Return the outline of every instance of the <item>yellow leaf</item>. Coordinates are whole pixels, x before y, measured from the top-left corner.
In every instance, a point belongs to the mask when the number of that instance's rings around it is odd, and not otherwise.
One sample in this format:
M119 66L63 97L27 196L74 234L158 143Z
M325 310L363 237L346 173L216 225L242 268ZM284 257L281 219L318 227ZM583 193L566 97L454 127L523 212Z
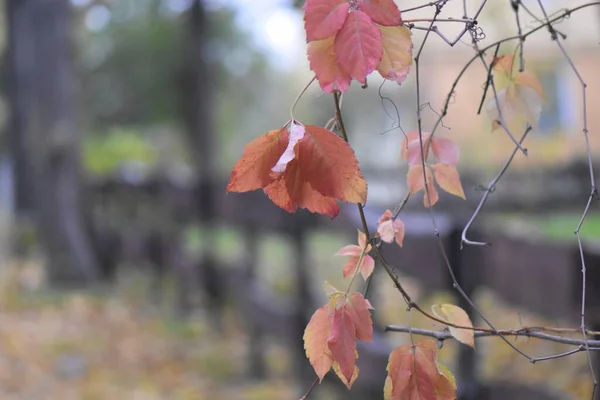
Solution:
M467 327L473 327L472 323L467 313L461 308L457 306L449 304L433 305L432 308L433 313L440 318L452 324ZM450 332L454 338L464 344L474 348L474 331L470 329L462 329L449 326Z

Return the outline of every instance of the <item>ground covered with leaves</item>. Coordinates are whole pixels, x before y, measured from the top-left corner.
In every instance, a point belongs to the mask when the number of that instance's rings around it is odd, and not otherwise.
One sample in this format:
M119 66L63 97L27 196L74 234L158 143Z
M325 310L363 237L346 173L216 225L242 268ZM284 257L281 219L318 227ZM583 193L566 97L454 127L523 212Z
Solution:
M244 376L243 358L247 348L243 330L238 324L234 315L225 316L225 330L219 333L212 329L200 313L184 321L173 316L172 312L149 306L147 292L141 289L139 282L122 284L115 288L103 290L98 294L90 292L69 292L53 293L45 291L25 292L12 278L24 279L23 275L32 272L25 267L18 277L3 276L0 303L0 398L4 400L21 399L44 400L78 400L129 399L143 400L260 399L285 399L294 397L289 379L285 374L274 375L268 382L249 382ZM273 354L270 360L283 360L282 354Z

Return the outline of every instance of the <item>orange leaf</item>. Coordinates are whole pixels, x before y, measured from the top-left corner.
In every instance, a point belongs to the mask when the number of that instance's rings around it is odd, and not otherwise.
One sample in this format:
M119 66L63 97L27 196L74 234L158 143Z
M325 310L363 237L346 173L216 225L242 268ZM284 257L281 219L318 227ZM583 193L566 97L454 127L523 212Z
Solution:
M274 180L271 176L271 170L284 152L287 146L289 139L289 134L286 126L278 130L272 130L252 141L245 148L242 156L234 166L227 186L226 191L231 192L245 192L255 190L266 186Z
M421 165L414 165L409 170L407 176L408 187L411 194L414 194L425 188L423 173L423 169ZM435 189L433 176L430 167L426 166L425 171L427 179L427 184L429 200L427 194L424 194L424 206L429 208L430 202L432 206L436 204L439 198L437 190Z
M430 167L433 169L436 182L443 190L451 194L459 197L465 199L465 196L457 169L451 165L439 164L435 164Z
M383 78L398 82L403 82L409 73L412 62L412 54L413 44L411 40L411 31L407 28L403 26L392 26L388 27L379 25L378 27L382 35L382 39L383 53L381 61L378 66L378 71Z
M293 159L287 167L282 178L285 182L286 190L292 201L299 207L307 209L312 212L328 215L334 219L339 213L339 207L335 199L325 196L312 188L310 183L305 180L300 169L299 161ZM276 204L276 200L272 199Z
M369 302L359 293L354 292L350 294L345 306L348 313L356 329L356 339L367 341L372 341L373 328L373 324L369 310L373 308Z
M335 198L342 201L357 203L365 203L367 196L367 184L358 167L358 162L352 148L342 139L332 132L319 126L306 125L306 134L298 143L299 154L298 159L302 179L310 183L311 187L325 196Z
M325 305L317 310L313 315L306 328L303 336L306 355L320 380L321 381L326 374L331 368L333 361L332 355L329 349L327 341L330 334L331 318L329 314L329 306Z
M340 64L343 69L348 72L351 77L364 84L367 76L376 69L382 57L383 51L381 33L368 15L361 11L354 10L350 12L342 27L335 37L334 44L335 53Z
M307 41L322 40L334 36L341 28L348 14L349 8L349 3L345 0L307 0L304 6L305 14L304 18Z
M524 87L528 87L534 90L539 96L542 100L546 100L546 96L544 92L543 88L541 84L537 78L533 73L526 71L518 73L514 80L516 84Z
M369 16L372 20L378 24L386 26L392 26L399 25L402 23L400 10L393 0L358 0L358 8Z
M398 245L402 247L405 234L405 224L401 220L392 218L392 212L388 208L384 213L378 220L378 224L377 233L384 242L389 243L395 240Z
M422 340L413 345L398 346L390 355L387 368L388 376L384 390L384 395L386 400L418 399L423 400L454 400L456 396L456 388L448 378L437 369L437 346L435 342L430 340Z
M342 307L335 310L332 317L330 335L327 340L327 344L334 360L338 363L342 374L350 383L356 364L356 350L355 327L350 317L346 311L346 307Z
M308 57L310 68L315 74L318 81L323 91L327 93L331 93L335 91L344 92L349 88L352 78L341 66L338 62L334 50L334 36L326 39L317 41L313 41L308 44Z
M468 327L473 327L472 323L467 313L460 307L450 304L432 305L432 310L436 316L449 322L456 325ZM460 342L473 348L475 347L474 340L474 331L467 329L461 329L450 326L448 327L450 332L454 338Z
M326 214L334 218L339 214L339 207L336 200L365 203L367 194L367 185L358 167L358 162L351 147L347 143L332 132L317 126L305 126L293 120L289 128L285 127L277 131L271 131L247 145L242 156L233 169L226 191L242 192L263 188L266 195L278 206L289 212L295 212L299 206L315 213Z
M278 179L265 187L263 191L275 205L291 213L295 212L298 206L291 198L288 192L287 188L283 179Z

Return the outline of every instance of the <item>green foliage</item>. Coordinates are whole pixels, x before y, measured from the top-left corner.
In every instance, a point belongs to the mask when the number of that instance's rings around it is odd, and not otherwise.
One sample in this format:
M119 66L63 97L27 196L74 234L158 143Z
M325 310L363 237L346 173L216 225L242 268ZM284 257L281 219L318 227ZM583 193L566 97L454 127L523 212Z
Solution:
M150 165L156 162L158 158L158 153L156 149L151 146L141 133L135 130L120 128L116 128L103 135L94 135L87 138L84 143L84 165L86 170L94 174L107 174L114 173L125 161L136 161L145 164Z

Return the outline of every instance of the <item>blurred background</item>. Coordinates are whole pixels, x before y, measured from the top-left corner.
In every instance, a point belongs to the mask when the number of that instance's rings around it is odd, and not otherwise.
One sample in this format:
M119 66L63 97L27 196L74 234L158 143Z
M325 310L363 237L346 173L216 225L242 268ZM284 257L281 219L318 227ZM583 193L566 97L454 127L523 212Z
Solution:
M226 194L224 189L232 166L250 140L287 122L291 103L312 77L306 59L301 0L4 0L2 7L0 121L0 399L296 399L306 392L315 377L302 350L302 332L314 310L326 302L321 286L324 279L343 290L347 284L340 275L344 260L332 255L340 248L356 241L356 229L361 226L355 207L349 204L335 221L303 212L288 214L272 205L262 193ZM490 121L477 113L487 73L477 58L457 84L439 134L457 141L461 149L460 172L468 201L442 194L433 216L457 280L498 328L538 325L578 327L581 302L581 263L574 233L591 189L583 128L590 130L591 162L598 167L600 116L597 110L600 99L600 6L584 8L555 24L571 60L566 59L545 28L525 40L525 67L538 75L547 95L540 122L525 142L529 155L518 154L470 232L470 238L493 243L488 247L460 249L460 234L487 186L506 162L515 145L501 130L490 133ZM432 128L460 71L474 56L469 34L451 48L437 35L429 36L421 60L421 104L417 106L414 70L401 86L370 76L366 90L355 83L344 97L343 110L350 137L369 185L368 222L374 231L378 216L404 199L406 165L399 159L403 134L416 128L416 109L421 106L425 131ZM585 353L533 366L498 339L478 339L476 352L448 341L440 358L457 375L460 399L589 399L593 384ZM311 394L314 399L381 399L388 353L397 345L411 342L406 334L382 332L386 323L443 329L406 308L389 278L377 267L369 293L377 329L374 342L360 345L359 379L350 393L332 374ZM418 195L411 199L401 216L408 228L404 247L386 246L383 251L407 289L423 308L448 301L473 311L455 294L431 219ZM600 329L600 250L600 216L594 203L582 226L588 278L587 319L590 328ZM518 32L509 0L489 2L478 20L480 48ZM299 102L294 116L303 123L323 125L333 116L333 100L313 84ZM563 345L519 338L511 340L534 357L569 350ZM537 27L543 15L536 0L527 0L518 9L523 32ZM430 6L403 14L404 20L425 28L434 11ZM463 18L463 1L448 1L440 18ZM464 27L460 22L438 22L441 32L452 41ZM545 0L548 15L585 3ZM571 63L587 84L587 117L584 121L583 91ZM403 11L424 2L405 0L397 3ZM500 55L514 51L517 41L503 43ZM466 1L467 15L473 15L481 2ZM413 30L415 48L419 47L425 32ZM484 323L472 313L476 326Z

